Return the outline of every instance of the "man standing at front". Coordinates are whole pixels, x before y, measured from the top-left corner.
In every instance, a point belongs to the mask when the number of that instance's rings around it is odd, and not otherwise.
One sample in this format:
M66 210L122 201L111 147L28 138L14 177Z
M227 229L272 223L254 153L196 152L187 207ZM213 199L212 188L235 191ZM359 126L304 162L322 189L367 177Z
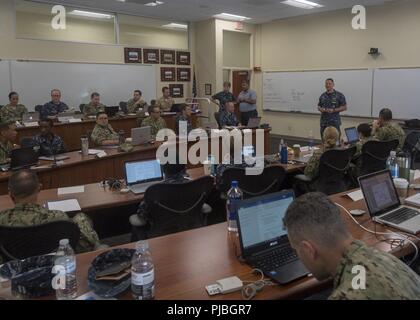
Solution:
M340 113L347 110L347 104L345 96L339 92L334 89L334 80L330 78L325 81L326 93L325 91L321 96L319 100L318 109L321 113L320 130L321 138L326 127L332 126L336 128L340 134L340 130L341 122Z
M241 121L240 121L242 125L247 126L249 121L249 119L258 117L256 102L257 98L256 92L250 89L249 88L249 81L242 81L242 90L238 97L238 101L240 104L239 108L241 113Z

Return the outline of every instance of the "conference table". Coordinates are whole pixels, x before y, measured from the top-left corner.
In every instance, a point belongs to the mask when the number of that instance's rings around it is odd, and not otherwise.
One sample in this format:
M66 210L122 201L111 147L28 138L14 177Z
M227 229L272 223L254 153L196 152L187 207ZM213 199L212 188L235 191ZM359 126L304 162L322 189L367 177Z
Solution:
M168 299L189 300L206 299L241 300L241 292L211 297L206 294L205 286L214 283L216 280L232 276L237 276L244 281L254 281L259 279L252 272L252 268L238 259L239 249L237 234L228 232L226 222L214 225L164 236L148 240L153 258L155 270L156 299ZM267 286L257 294L256 299L298 299L303 298L327 288L333 284L331 280L319 282L312 276L307 276L286 285ZM377 235L367 232L357 225L345 211L340 209L344 220L352 236L379 250L391 253L398 257L403 257L413 252L413 248L406 243L402 246L397 246L382 240L397 237ZM109 249L92 252L77 255L77 270L78 294L81 295L89 291L87 280L87 274L92 260L101 253ZM344 192L329 197L332 201L341 205L349 210L358 209L367 210L364 200L354 202ZM355 218L358 223L371 230L375 230L375 225L366 213L365 215ZM5 283L0 290L0 298L13 299L10 290L10 283ZM389 232L398 230L385 226L376 224L376 232ZM129 289L116 298L120 299L132 299L131 294ZM198 169L193 169L192 176L200 176L203 172ZM119 246L119 248L134 248L135 243ZM54 295L43 299L55 299ZM412 195L414 190L409 190ZM419 241L415 242L419 245Z
M135 161L151 159L155 159L157 149L161 146L162 142L155 142L153 143L134 147L133 151L127 152L119 151L117 147L107 148L94 148L97 149L103 149L107 155L99 159L96 155L83 156L79 151L74 151L63 154L69 158L59 162L57 166L53 166L51 161L41 160L37 166L32 168L38 173L39 179L45 189L83 185L97 182L112 178L115 179L121 179L125 178L124 163L128 161ZM8 192L7 184L12 171L7 172L0 172L0 195ZM265 154L269 154L270 138L270 133L271 129L264 129L264 148ZM255 147L256 141L256 131L252 129L252 142ZM212 143L213 139L208 139L208 148L212 154ZM195 143L195 141L187 141L187 148L191 148ZM222 138L219 138L219 149L218 154L221 155ZM178 147L182 141L177 139ZM197 166L197 164L190 164L190 166Z
M70 151L79 150L81 147L81 136L90 134L94 128L96 119L84 119L80 122L54 122L53 132L64 139L67 150ZM123 130L127 138L131 136L131 129L138 127L138 118L143 118L146 116L130 115L125 115L123 116L117 116L109 119L109 122L116 132ZM39 134L39 126L29 126L27 127L21 127L17 128L17 135L16 142L19 143L23 137L31 137ZM175 131L176 123L176 113L167 112L162 114L168 129ZM198 119L201 112L192 113L191 120L193 128L199 127L199 123Z

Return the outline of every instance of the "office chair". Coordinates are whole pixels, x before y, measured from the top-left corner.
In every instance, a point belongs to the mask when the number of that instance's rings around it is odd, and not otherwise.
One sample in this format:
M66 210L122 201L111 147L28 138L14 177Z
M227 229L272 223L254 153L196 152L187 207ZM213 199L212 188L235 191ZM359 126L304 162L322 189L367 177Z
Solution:
M84 107L85 109L86 104L80 104L79 107L81 113L85 112L84 111Z
M42 105L36 105L34 109L36 112L40 113L43 107Z
M415 164L420 163L420 131L413 131L407 135L404 145L402 150L407 154L410 155L411 161L411 165L412 169L414 169Z
M120 109L125 113L123 114L127 114L128 113L127 102L121 101L119 104Z
M392 150L396 150L399 144L399 140L392 140L388 141L369 141L364 144L362 148L362 152L360 157L359 172L358 174L359 176L383 170L386 168L386 162Z
M214 115L214 117L219 127L220 128L221 128L220 121L220 112L215 112Z
M320 158L319 173L316 179L311 179L303 175L297 175L295 178L294 187L295 191L298 196L304 193L317 191L322 192L327 195L343 192L351 188L352 184L352 180L348 173L350 167L350 163L356 151L356 147L354 146L347 149L336 149L325 151Z
M11 260L22 259L39 255L48 254L56 250L61 239L68 239L72 247L75 248L79 240L80 234L79 227L74 223L70 221L56 221L34 226L14 227L0 226L0 253L6 258Z
M30 148L35 146L35 142L33 138L34 137L22 137L20 141L20 146L23 148Z
M246 168L238 167L227 168L222 174L218 185L222 196L226 194L231 187L231 181L238 181L238 187L242 190L244 199L245 199L279 191L286 177L286 171L282 166L276 165L264 167L262 174L258 175L246 175Z
M212 191L214 183L214 179L210 176L206 176L189 182L172 184L168 183L161 183L150 186L146 191L144 195L144 200L147 211L147 223L142 226L133 226L133 238L141 239L145 239L205 226L207 222L207 217L211 210L208 205L204 206L206 200Z

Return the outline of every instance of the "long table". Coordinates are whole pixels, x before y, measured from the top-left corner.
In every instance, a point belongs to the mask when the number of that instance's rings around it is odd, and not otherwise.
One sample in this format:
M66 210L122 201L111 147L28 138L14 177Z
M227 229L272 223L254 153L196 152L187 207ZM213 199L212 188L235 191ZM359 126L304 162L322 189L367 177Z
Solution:
M156 299L221 299L226 300L241 299L240 292L210 297L206 294L205 286L214 282L219 279L231 276L238 276L241 280L252 281L258 280L256 276L251 274L252 268L237 259L239 247L237 235L227 233L227 227L225 223L215 225L151 239L149 241L155 267ZM312 275L285 285L267 286L257 295L255 299L295 299L302 298L319 291L331 285L331 281L318 282ZM396 247L387 242L381 240L383 237L367 232L354 223L347 213L341 210L342 215L353 237L364 242L368 245L393 254L399 258L413 252L413 248L407 244L402 247ZM78 290L79 296L89 291L87 283L87 273L93 259L104 250L77 255L77 272ZM354 209L367 209L363 200L354 202L342 193L330 197L332 201L340 204L349 210ZM356 220L366 228L374 231L374 224L368 216L364 215ZM7 286L0 290L0 298L13 298ZM392 228L376 224L376 232L382 232L397 231ZM131 294L129 290L117 297L121 299L131 299ZM119 247L128 248L134 248L135 244L131 243ZM44 299L55 299L51 296Z
M34 168L37 172L44 189L64 187L94 183L106 179L113 178L124 179L124 163L127 161L135 161L156 158L156 150L162 144L157 142L144 146L136 146L132 152L121 152L116 148L105 148L107 156L98 159L95 155L83 156L80 152L75 151L64 154L70 157L54 168L50 161L40 161L39 166ZM11 172L0 172L0 194L6 194L8 189L7 186ZM269 150L270 128L264 131L264 137L265 153L268 154ZM193 142L188 142L188 148L195 143ZM209 150L211 150L211 140L209 140ZM255 131L253 131L254 143L255 145Z
M87 134L92 131L95 125L95 119L83 119L82 122L64 123L54 122L53 132L63 138L68 151L80 150L81 146L80 136ZM127 116L111 118L109 121L116 132L123 130L127 138L131 135L131 129L138 127L137 121L139 117L137 116L125 115ZM18 135L15 142L19 143L23 137L31 137L39 134L39 126L31 126L29 127L21 127L17 128ZM175 132L176 122L176 113L166 113L168 114L163 114L167 127ZM191 119L193 127L198 127L198 119L199 113L192 115Z

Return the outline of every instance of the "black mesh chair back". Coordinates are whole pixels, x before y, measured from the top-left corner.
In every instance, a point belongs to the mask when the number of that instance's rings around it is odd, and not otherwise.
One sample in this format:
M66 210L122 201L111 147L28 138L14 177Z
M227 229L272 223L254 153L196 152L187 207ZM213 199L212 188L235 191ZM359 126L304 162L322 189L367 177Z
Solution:
M196 228L201 227L206 225L206 217L202 210L203 205L213 189L214 183L214 179L208 175L195 180L182 183L177 183L173 184L167 183L161 183L150 186L145 192L144 199L147 209L149 225L147 226L146 235L149 238Z
M20 146L23 148L31 148L35 146L35 142L33 138L34 137L22 137L20 141Z
M246 168L238 167L227 168L223 173L220 179L219 188L222 193L227 193L231 187L231 181L238 181L238 187L242 190L244 199L263 195L279 191L286 177L286 171L282 166L274 165L263 168L264 169L261 175L246 175Z
M126 114L128 113L128 111L127 102L121 101L119 104L120 109Z
M214 117L219 127L220 128L221 128L220 121L220 112L215 112L214 115Z
M316 190L324 193L328 195L339 193L347 190L351 184L350 178L348 176L348 170L350 166L350 163L356 151L356 146L346 149L337 149L329 150L323 153L320 159L319 174L316 183Z
M83 113L84 111L84 107L85 109L86 104L80 104L79 107L80 112Z
M34 109L35 111L40 113L43 107L42 105L36 105Z
M16 227L0 226L0 251L3 256L10 260L23 259L34 256L46 254L53 252L58 248L59 242L62 239L69 239L70 244L74 249L79 241L80 233L79 227L74 223L70 221L56 221L34 226Z
M416 145L420 142L420 132L418 131L413 131L407 135L404 145L403 150L405 153L410 155L412 162L412 164L420 162L420 145Z
M361 160L360 171L360 175L364 175L372 173L386 169L386 162L392 150L396 150L399 144L399 141L395 139L396 140L384 141L369 141L364 144L362 148Z

